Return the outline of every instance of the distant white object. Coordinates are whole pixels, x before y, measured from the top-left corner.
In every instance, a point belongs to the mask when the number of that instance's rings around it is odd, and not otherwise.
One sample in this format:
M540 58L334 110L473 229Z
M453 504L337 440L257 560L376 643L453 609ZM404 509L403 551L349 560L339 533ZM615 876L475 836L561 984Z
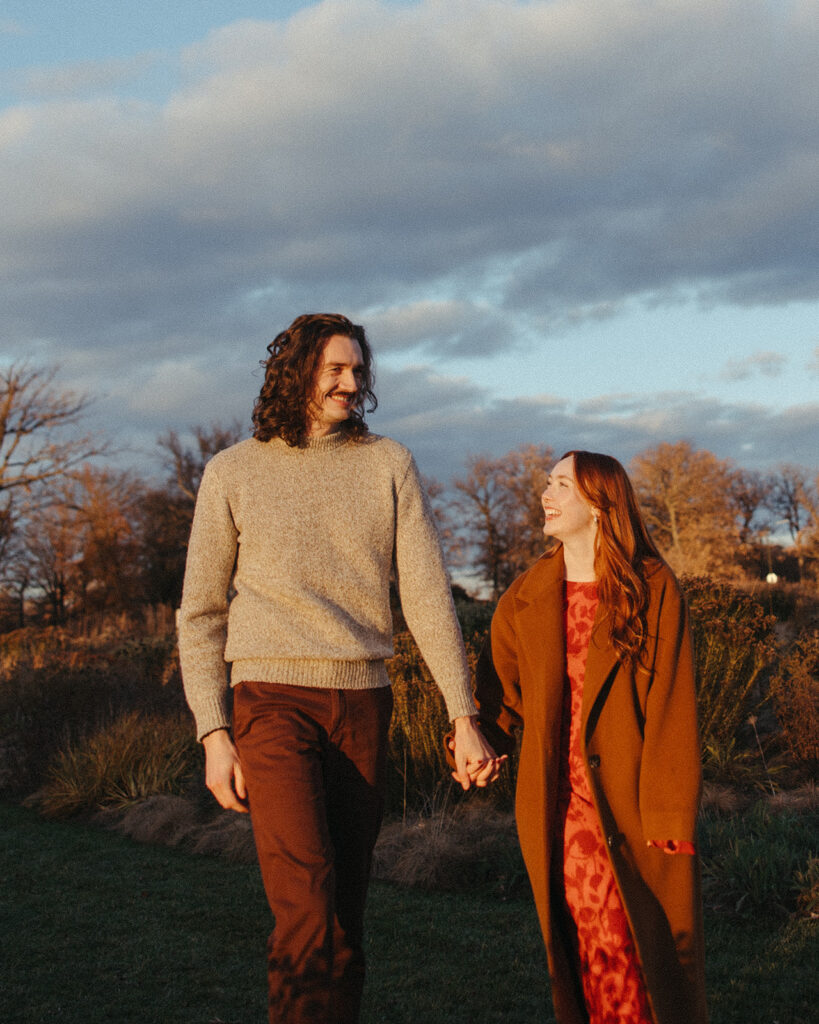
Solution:
M779 579L778 575L773 572L769 572L766 576L766 582L769 584L774 584L778 583Z

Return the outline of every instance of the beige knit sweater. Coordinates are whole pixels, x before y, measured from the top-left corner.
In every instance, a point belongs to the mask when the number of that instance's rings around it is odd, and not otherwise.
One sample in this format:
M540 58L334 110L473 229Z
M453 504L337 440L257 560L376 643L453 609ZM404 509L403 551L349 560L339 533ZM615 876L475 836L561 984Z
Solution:
M434 522L411 453L399 443L373 434L358 444L337 433L309 441L307 448L292 448L279 438L266 443L248 439L216 455L207 465L199 491L189 545L179 626L179 649L185 691L201 737L226 725L227 661L232 686L246 679L346 690L390 685L383 662L393 654L389 586L393 568L404 616L445 699L450 718L475 713L465 653Z

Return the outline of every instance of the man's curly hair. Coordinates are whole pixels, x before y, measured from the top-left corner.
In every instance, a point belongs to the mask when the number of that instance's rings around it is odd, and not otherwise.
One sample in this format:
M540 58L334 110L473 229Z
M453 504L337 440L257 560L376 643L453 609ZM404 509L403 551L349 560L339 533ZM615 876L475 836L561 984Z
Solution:
M340 430L357 441L367 435L368 429L363 417L365 404L369 413L377 408L377 400L373 391L374 380L371 350L363 327L338 314L305 314L298 317L267 346L269 357L261 362L265 369L265 379L253 410L254 438L264 442L280 436L291 447L305 447L309 434L309 406L326 340L335 335L348 337L359 343L363 361L356 403L348 419L340 425Z

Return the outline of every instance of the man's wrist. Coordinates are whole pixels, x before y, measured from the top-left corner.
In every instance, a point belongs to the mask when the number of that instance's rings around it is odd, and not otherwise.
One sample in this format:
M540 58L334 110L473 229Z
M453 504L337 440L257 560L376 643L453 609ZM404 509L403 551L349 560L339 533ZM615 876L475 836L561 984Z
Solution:
M201 741L203 745L208 746L208 741L215 742L222 742L222 739L213 739L220 733L224 733L229 738L229 726L221 726L214 729L202 736Z
M475 714L471 715L460 716L454 719L452 723L456 732L462 729L468 728L477 727L478 723L478 716Z

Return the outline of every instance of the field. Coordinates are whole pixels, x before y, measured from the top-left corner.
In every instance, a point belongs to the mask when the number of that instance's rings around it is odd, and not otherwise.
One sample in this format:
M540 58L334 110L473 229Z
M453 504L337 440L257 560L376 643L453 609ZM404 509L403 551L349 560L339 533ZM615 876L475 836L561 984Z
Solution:
M0 914L0 1018L6 1024L143 1024L259 1024L264 1018L264 941L270 922L256 867L161 847L140 845L89 825L45 821L31 811L0 804L0 859L5 895ZM368 913L368 979L363 1024L467 1024L479 1018L487 1024L545 1024L552 1021L541 944L534 913L527 898L502 899L484 892L439 893L382 883L373 884ZM714 1024L811 1024L819 996L815 972L819 921L786 916L742 921L712 911L706 918L709 997Z
M156 612L138 622L122 620L93 631L25 630L0 637L0 867L4 880L0 919L0 1019L4 1024L140 1022L167 1024L250 1024L264 1019L264 941L271 924L253 859L247 819L217 813L201 782L202 761L181 696L174 639L166 615ZM713 1024L810 1024L819 1000L815 968L819 945L819 801L816 792L819 644L815 598L800 592L766 593L764 601L724 584L687 580L699 669L706 791L699 829L704 872L708 992ZM369 967L364 1022L389 1024L481 1021L525 1024L552 1021L542 946L510 815L514 767L489 795L463 797L448 780L440 738L447 724L439 698L408 634L399 634L390 670L397 700L390 741L390 813L377 852L368 923ZM471 657L475 658L486 624L486 608L460 609Z

